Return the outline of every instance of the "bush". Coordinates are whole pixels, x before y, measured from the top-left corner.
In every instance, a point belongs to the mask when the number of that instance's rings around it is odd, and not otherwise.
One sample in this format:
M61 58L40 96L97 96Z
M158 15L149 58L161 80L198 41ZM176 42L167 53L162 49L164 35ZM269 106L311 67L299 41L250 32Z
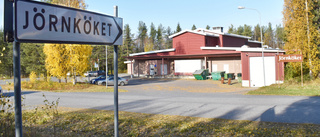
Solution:
M32 71L29 76L29 78L31 83L35 83L37 79L36 73L33 71Z

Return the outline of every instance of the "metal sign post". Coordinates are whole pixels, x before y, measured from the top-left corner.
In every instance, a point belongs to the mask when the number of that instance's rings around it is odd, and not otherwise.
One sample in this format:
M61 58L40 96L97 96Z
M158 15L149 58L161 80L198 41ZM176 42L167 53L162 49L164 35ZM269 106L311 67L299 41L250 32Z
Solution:
M119 132L118 128L119 130L118 119L118 45L114 45L114 136L117 137L119 136ZM114 11L115 17L118 17L118 6L114 6Z
M14 96L15 114L15 129L16 137L22 137L22 115L21 98L21 72L20 55L20 43L18 42L14 42L13 45L13 60L14 78Z

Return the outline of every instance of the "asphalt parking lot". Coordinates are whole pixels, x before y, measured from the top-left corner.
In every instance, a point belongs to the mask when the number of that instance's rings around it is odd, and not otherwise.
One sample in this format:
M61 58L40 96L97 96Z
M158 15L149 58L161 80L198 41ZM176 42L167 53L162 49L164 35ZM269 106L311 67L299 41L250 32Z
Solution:
M220 81L215 81L211 79L206 80L184 79L162 78L135 78L131 79L127 76L124 77L129 78L129 84L123 87L118 87L120 88L128 90L132 92L137 92L141 91L145 92L154 91L162 91L183 92L197 92L204 93L225 92L234 92L243 93L254 89L256 88L247 88L241 87L241 83L238 83L238 80L232 80L231 85L227 85L227 81L226 79L223 85Z

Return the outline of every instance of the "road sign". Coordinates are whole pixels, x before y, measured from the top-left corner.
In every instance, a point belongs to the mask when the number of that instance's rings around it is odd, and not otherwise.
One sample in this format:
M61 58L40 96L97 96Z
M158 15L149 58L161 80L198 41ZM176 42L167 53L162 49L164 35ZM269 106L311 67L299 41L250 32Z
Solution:
M279 62L303 62L303 56L301 55L280 55L277 57Z
M16 1L15 14L15 37L16 41L21 42L48 43L66 43L89 44L112 45L122 45L122 30L123 22L122 18L115 17L98 13L77 9L55 5L50 4L41 2L33 1Z

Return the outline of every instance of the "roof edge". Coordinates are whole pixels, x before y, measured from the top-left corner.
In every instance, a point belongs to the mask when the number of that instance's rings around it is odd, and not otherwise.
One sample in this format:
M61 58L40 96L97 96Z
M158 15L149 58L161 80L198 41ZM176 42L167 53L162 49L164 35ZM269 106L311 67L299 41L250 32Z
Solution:
M137 53L129 54L129 56L135 56L142 55L153 54L157 53L170 52L175 51L175 48L170 48L172 49L157 50L153 51L143 52Z

